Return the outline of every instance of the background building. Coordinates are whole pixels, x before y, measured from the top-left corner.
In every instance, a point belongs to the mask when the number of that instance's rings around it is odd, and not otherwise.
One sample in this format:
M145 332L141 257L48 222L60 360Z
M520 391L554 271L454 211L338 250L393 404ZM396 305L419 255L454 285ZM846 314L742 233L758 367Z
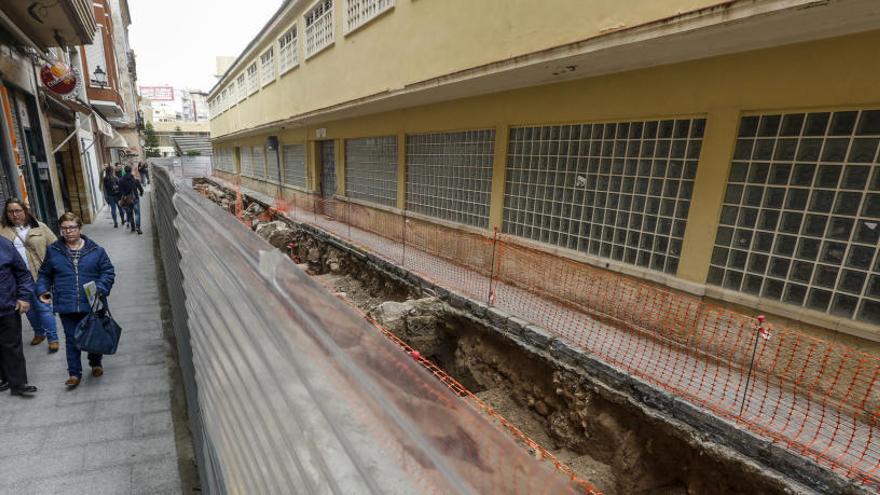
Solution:
M212 150L209 139L210 133L207 93L201 91L176 88L167 86L140 86L142 113L151 126L158 140L158 155L164 157L173 156L196 155L202 156L211 155Z
M872 48L880 42L880 15L871 1L728 2L718 8L713 1L601 2L601 12L575 0L554 3L490 1L472 3L325 0L314 3L287 1L210 92L212 138L220 176L240 176L243 185L272 194L343 196L391 215L401 213L449 232L504 233L525 245L677 289L859 337L880 341L880 164L880 93Z

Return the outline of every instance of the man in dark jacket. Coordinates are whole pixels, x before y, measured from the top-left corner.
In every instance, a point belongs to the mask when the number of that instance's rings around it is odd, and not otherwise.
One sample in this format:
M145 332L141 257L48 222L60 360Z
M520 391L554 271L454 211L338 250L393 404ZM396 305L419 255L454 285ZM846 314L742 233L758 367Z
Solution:
M125 173L119 182L120 196L120 204L126 212L126 216L130 224L131 232L137 231L138 234L142 234L140 223L141 219L139 201L144 191L142 185L132 176L132 169L130 165L126 165L124 169Z
M21 315L29 309L34 289L33 279L21 257L12 242L4 238L0 238L0 390L11 389L12 395L29 395L37 391L36 387L27 384L26 366L22 346L22 330Z

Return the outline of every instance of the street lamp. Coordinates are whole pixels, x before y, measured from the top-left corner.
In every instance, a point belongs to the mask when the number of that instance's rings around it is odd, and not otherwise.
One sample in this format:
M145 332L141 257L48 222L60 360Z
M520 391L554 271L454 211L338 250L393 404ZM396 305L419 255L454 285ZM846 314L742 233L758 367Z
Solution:
M107 73L98 65L93 72L92 82L96 85L102 88L106 88L108 86L107 81Z

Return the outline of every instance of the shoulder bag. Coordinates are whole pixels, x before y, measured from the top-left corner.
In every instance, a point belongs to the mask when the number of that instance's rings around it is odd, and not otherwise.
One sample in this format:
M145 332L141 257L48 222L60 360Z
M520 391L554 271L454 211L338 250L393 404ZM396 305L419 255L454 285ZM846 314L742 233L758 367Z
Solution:
M75 346L80 350L96 354L107 355L116 354L122 330L118 323L112 318L105 296L96 297L90 312L76 327L74 333Z

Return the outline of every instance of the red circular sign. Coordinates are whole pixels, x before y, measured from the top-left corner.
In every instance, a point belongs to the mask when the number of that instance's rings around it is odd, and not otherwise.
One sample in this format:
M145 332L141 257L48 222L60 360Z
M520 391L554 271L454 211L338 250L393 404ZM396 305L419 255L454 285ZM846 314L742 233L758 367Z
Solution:
M77 86L77 72L62 62L55 62L44 64L40 71L41 80L47 88L56 93L62 95L67 95L73 92Z

